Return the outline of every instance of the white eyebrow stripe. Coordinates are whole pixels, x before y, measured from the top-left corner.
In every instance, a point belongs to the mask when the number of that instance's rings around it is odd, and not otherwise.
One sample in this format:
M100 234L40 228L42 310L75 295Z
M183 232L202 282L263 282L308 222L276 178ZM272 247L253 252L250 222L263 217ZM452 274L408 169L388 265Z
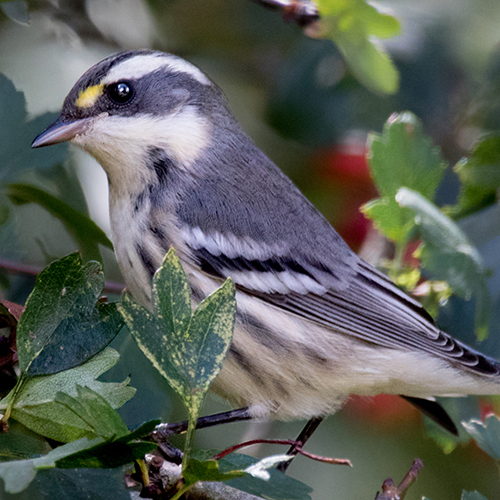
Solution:
M185 73L189 75L199 82L205 85L211 85L211 81L206 77L202 71L190 63L176 56L160 53L154 53L150 54L140 54L125 60L112 68L107 75L101 82L104 85L118 81L123 80L140 78L166 66L174 72Z

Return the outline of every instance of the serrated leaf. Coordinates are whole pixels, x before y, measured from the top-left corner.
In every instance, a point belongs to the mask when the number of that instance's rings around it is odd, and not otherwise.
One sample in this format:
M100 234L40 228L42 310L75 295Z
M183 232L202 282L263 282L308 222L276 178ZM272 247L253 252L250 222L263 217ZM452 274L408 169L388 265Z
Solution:
M423 134L421 122L412 113L407 112L399 114L393 114L385 124L383 134L372 134L369 138L369 151L367 156L370 165L371 171L381 198L368 203L361 209L367 216L372 219L379 230L389 238L398 243L405 243L413 226L414 216L411 211L398 205L395 200L395 196L400 188L404 186L420 193L430 200L434 199L434 193L442 178L444 171L444 165L439 148L433 146L431 140Z
M418 227L418 231L422 240L425 244L421 251L420 256L423 266L429 270L436 279L448 282L455 293L464 298L469 299L474 295L476 299L476 333L479 339L483 341L486 336L491 308L491 300L487 284L487 272L484 267L483 261L478 251L469 241L457 224L444 214L433 204L417 192L402 187L398 192L396 199L400 206L411 209L415 215L415 223Z
M121 383L111 383L100 382L96 380L100 375L107 371L117 363L119 359L118 353L112 349L108 348L82 365L72 369L49 376L37 377L26 381L16 395L16 400L12 408L11 417L37 433L61 442L68 442L85 436L90 437L94 436L92 429L84 421L63 405L56 401L56 395L60 392L64 392L72 396L77 396L76 384L85 385L102 396L114 409L119 408L133 397L136 390L128 385L128 379ZM0 410L6 409L15 393L15 389L0 402Z
M232 479L226 482L228 485L254 495L261 496L269 500L311 500L312 488L305 484L291 477L286 475L275 469L272 468L268 471L271 476L269 482L247 474L243 477ZM226 472L233 470L243 470L258 462L256 458L236 453L232 453L219 461L219 471Z
M134 461L142 458L156 447L156 443L150 442L134 442L113 441L109 442L98 442L92 447L87 448L79 452L72 454L57 461L57 467L66 469L81 468L114 468L133 463Z
M103 438L107 440L121 437L130 434L127 427L118 413L101 395L89 388L76 384L77 396L74 397L62 392L57 393L55 402L60 403L70 410L87 423L95 435Z
M467 422L462 422L462 424L465 429L476 442L478 446L495 460L500 461L500 419L495 415L488 415L484 422L474 419Z
M6 491L10 493L17 493L25 489L34 478L38 470L56 467L61 468L115 468L131 463L136 459L141 458L155 447L155 443L147 442L127 442L121 441L105 442L103 438L97 438L90 440L86 437L54 449L44 456L33 459L13 461L0 464L0 476L4 481Z
M183 476L186 485L194 484L199 481L218 481L220 482L244 476L245 472L241 470L238 470L226 472L221 472L219 469L219 463L214 460L199 461L199 460L192 458L187 462L187 466L183 471Z
M30 17L28 10L28 4L24 1L19 0L17 1L9 1L0 3L0 7L7 17L8 17L13 21L25 26L29 25Z
M443 177L445 165L440 152L440 148L433 145L431 139L424 134L421 121L413 114L409 112L393 114L385 123L382 135L372 133L369 138L369 144L368 161L378 190L382 196L390 199L394 198L400 188L404 186L420 193L428 199L433 200L435 191Z
M469 492L468 492L464 490L462 493L461 500L489 500L484 496L477 491Z
M390 38L400 33L400 24L393 16L380 12L374 6L367 3L363 0L346 0L339 2L328 0L318 0L317 5L322 17L320 33L322 37L330 38L338 46L351 70L361 83L375 92L393 94L399 89L399 73L387 54L374 38Z
M30 203L35 203L47 210L50 214L60 220L74 239L85 261L93 260L102 261L98 244L100 244L108 248L113 249L113 245L104 232L89 217L75 209L66 203L47 192L35 186L20 183L12 184L5 185L6 193L14 203L20 205Z
M100 438L90 440L85 437L54 449L47 454L39 458L8 462L0 464L0 476L4 482L5 491L11 493L17 493L25 489L34 478L39 469L51 468L56 466L56 461L82 450L91 447L103 440Z
M101 441L92 446L58 460L56 464L58 468L70 469L75 468L115 468L132 463L136 460L141 459L156 447L156 443L152 442L137 441L137 439L150 433L161 420L153 420L143 424L133 432L129 432L119 415L112 416L114 423L98 423L92 428L99 428L103 435ZM101 411L100 418L108 418ZM104 411L109 415L109 407ZM108 426L108 430L103 428ZM121 423L117 422L119 418Z
M51 448L46 440L41 436L31 432L21 425L16 422L11 422L9 426L8 432L0 433L0 462L32 458L49 452Z
M167 254L161 268L157 271L153 280L153 300L156 317L133 302L127 295L123 296L120 310L135 340L146 355L178 394L187 406L190 415L199 411L201 403L209 386L219 371L232 338L232 334L236 304L234 296L234 286L230 280L201 303L188 321L187 310L189 292L187 278L172 249Z
M413 226L414 214L409 210L402 210L394 199L380 198L371 201L362 206L359 210L374 222L375 227L388 238L393 241L402 242L406 239L408 234Z
M93 262L83 265L79 254L72 254L51 264L38 275L35 286L26 303L26 309L18 325L17 335L19 364L21 371L29 376L54 373L71 368L80 364L103 349L117 335L123 324L114 304L97 304L104 285L104 277L99 263Z

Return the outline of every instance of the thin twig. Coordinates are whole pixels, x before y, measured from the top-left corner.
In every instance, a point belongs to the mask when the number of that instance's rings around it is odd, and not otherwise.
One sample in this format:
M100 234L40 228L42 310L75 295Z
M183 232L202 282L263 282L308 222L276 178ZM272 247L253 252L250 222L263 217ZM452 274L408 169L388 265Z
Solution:
M418 458L414 460L414 461L408 472L403 479L400 484L396 487L393 480L389 478L385 480L382 486L382 493L377 493L375 500L404 500L404 499L409 488L416 480L419 472L423 466L423 462Z
M347 459L339 459L312 454L303 450L297 441L289 439L284 440L274 439L254 439L242 443L236 444L217 454L213 457L215 460L219 460L239 449L257 444L274 444L296 446L297 453L305 456L313 460L335 465L348 465L352 467L351 462Z
M304 27L312 24L320 19L320 15L315 3L309 0L251 0L255 3L271 10L280 12L286 22L296 22L299 26Z

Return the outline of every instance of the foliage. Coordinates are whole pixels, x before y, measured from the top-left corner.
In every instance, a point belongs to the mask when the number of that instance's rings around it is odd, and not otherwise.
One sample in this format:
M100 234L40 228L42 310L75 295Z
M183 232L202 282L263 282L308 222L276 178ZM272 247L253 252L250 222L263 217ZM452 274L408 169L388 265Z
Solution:
M185 404L190 424L184 451L182 476L185 480L176 497L200 481L222 481L248 493L277 500L310 498L311 488L271 468L284 457L274 456L260 460L235 453L217 461L192 451L195 420L200 413L209 386L220 369L231 338L235 310L234 289L230 280L193 310L185 273L171 250L155 276L153 286L154 311L147 311L125 293L118 304L101 299L104 283L101 265L100 245L113 248L103 231L89 219L85 202L68 187L80 185L68 166L65 146L33 151L28 144L55 116L51 113L29 120L24 96L7 78L0 76L1 181L0 228L3 241L16 239L12 229L19 206L34 202L61 221L82 255L72 254L51 264L39 274L22 315L13 313L9 305L0 304L0 317L12 337L17 336L17 351L0 357L2 370L14 372L15 354L19 357L20 374L16 385L0 403L6 433L0 434L0 474L6 491L32 498L85 498L83 491L100 498L130 498L123 484L123 470L155 447L149 436L158 421L138 421L131 432L123 417L122 406L136 394L128 378L120 382L102 382L99 377L124 363L110 346L125 321L140 348ZM396 257L385 263L393 280L417 293L431 311L442 314L450 304L473 304L476 337L482 340L497 318L493 304L499 304L485 258L475 245L491 244L500 234L493 222L498 199L500 153L498 133L492 133L479 141L471 152L453 167L460 181L460 195L455 205L439 209L437 191L443 179L446 157L423 132L422 122L411 113L392 114L381 134L370 135L368 158L380 197L365 206L364 211L396 246ZM310 35L334 41L352 74L375 93L395 93L401 80L395 66L377 40L396 36L401 29L398 20L363 0L319 0L318 6L322 19L320 25L307 30ZM459 442L465 443L471 436L494 460L499 461L498 437L500 430L497 417L488 417L483 423L471 418L479 412L477 400L448 400L443 404L455 421L465 421ZM1 2L3 12L18 23L29 23L26 2ZM449 453L458 442L426 420L427 430ZM355 83L348 73L334 89L327 89L324 94L338 92L341 112L349 106L342 100ZM420 242L415 254L423 269L407 262L414 241ZM483 500L481 493L463 491L462 500ZM315 74L308 57L302 57L306 74ZM301 102L308 101L309 92L298 92ZM328 111L338 122L345 114ZM392 109L407 109L388 100ZM127 375L130 367L121 367Z
M318 7L322 16L321 25L319 32L322 36L330 39L336 43L352 71L361 82L373 91L391 94L398 90L399 82L399 74L389 56L374 38L390 38L400 34L400 26L398 21L390 15L379 11L374 5L368 3L364 0L346 0L341 2L334 0L318 0Z
M205 396L211 383L220 370L232 337L236 307L234 287L229 278L223 286L200 303L193 314L191 310L190 290L187 277L172 248L166 255L162 266L155 274L152 287L154 315L132 301L128 296L124 295L120 310L136 342L155 367L166 379L182 400L188 411L189 424L182 466L186 469L191 450L197 418L200 414Z
M386 124L382 135L374 134L370 136L368 157L375 182L381 197L365 205L362 209L367 216L373 220L377 228L396 244L396 257L390 267L391 278L400 283L409 283L403 278L414 271L404 267L403 260L411 239L420 241L420 247L415 254L420 260L424 269L436 280L446 282L457 295L468 300L475 296L476 302L476 335L483 341L487 334L491 310L491 301L487 283L488 272L480 255L457 224L432 203L437 188L443 176L444 163L439 150L423 132L421 123L411 112L392 115ZM415 280L410 280L413 287L417 284Z

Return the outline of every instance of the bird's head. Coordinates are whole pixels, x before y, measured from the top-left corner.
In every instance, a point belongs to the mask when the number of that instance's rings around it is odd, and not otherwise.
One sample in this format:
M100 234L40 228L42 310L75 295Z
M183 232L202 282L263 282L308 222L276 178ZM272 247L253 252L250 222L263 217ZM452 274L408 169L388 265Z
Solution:
M105 59L88 70L78 81L65 99L61 113L57 120L38 136L32 143L33 148L69 141L88 152L99 161L112 181L120 177L141 175L144 182L150 174L151 158L160 153L167 156L170 162L186 168L198 159L211 140L215 123L228 125L233 119L222 93L197 67L178 57L161 52L145 50L123 52Z

